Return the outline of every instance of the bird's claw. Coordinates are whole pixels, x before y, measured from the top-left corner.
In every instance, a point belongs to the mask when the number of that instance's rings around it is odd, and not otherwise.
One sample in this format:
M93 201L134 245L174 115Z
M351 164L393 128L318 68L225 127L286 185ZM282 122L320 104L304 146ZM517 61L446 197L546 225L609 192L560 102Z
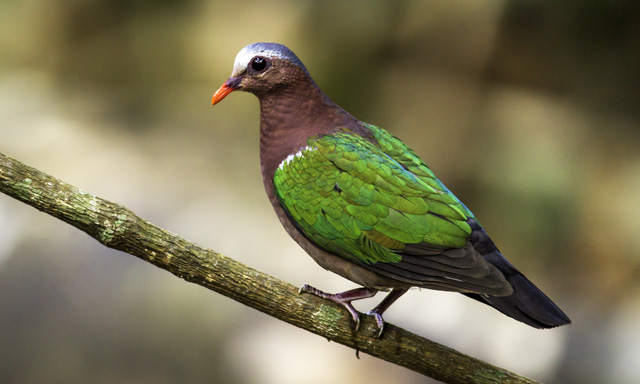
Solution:
M380 339L384 331L385 325L384 319L382 317L378 312L370 311L365 314L374 316L378 329L376 336L377 339ZM361 314L354 310L356 312L352 312L352 316L355 322L355 332L359 331L361 323Z
M378 291L366 288L361 288L336 294L330 294L319 290L307 284L303 284L298 290L298 294L307 293L313 294L315 296L329 300L339 304L345 307L351 315L355 323L355 332L359 330L361 322L361 314L355 309L350 301L371 297ZM376 321L380 329L380 321L382 321L381 315L377 314ZM381 336L381 330L378 334L378 338Z
M384 319L382 317L378 312L374 311L370 311L365 314L374 316L377 325L379 330L377 334L376 338L380 339L384 331L385 325Z

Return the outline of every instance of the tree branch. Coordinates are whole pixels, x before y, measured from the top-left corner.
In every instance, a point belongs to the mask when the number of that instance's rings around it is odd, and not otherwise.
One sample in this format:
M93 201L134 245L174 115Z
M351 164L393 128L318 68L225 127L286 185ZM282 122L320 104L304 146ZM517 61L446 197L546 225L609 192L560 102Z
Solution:
M536 383L531 380L473 358L387 323L382 339L376 339L377 328L372 316L363 316L360 331L355 332L350 315L340 305L309 295L298 295L296 287L240 263L230 258L195 244L148 222L123 206L92 195L0 153L0 191L35 208L70 224L83 231L106 246L128 253L166 270L179 277L217 292L274 317L361 352L386 360L447 383Z

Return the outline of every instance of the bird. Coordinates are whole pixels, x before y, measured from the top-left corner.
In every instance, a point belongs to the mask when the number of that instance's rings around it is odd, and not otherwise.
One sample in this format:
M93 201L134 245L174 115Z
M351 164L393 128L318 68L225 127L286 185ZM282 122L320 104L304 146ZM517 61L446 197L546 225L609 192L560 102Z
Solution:
M551 328L570 323L569 317L550 299L505 258L472 213L434 174L415 152L399 139L380 127L358 120L330 99L317 85L300 59L286 46L275 43L254 43L241 49L235 59L231 76L212 96L212 105L216 105L233 91L247 91L258 98L260 106L260 162L264 186L269 200L286 232L322 267L355 283L361 287L338 293L327 293L305 283L298 291L330 300L345 307L359 329L361 313L354 308L352 301L373 297L379 291L389 292L379 304L366 314L374 316L378 329L377 338L381 337L385 324L382 314L410 288L423 288L460 293L492 307L512 318L535 328Z

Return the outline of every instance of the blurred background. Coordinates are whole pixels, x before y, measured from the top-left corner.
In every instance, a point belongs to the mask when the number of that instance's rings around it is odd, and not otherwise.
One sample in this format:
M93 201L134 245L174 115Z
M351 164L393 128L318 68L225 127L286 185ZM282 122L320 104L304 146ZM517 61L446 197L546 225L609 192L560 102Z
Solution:
M257 40L284 43L297 53L324 91L357 118L387 128L411 146L450 189L474 211L507 258L556 301L574 321L572 325L546 331L534 330L462 295L413 290L386 312L387 321L494 364L547 383L637 383L640 378L640 85L640 3L634 0L565 2L512 0L476 1L242 1L7 0L0 3L0 151L98 196L123 204L159 226L296 285L308 283L331 292L349 289L355 285L318 267L282 230L263 192L258 157L259 105L252 95L237 92L212 109L210 96L229 77L236 52ZM0 194L0 383L340 383L431 383L415 373L349 349L280 322L123 253L109 250L78 230ZM355 306L368 311L382 296Z

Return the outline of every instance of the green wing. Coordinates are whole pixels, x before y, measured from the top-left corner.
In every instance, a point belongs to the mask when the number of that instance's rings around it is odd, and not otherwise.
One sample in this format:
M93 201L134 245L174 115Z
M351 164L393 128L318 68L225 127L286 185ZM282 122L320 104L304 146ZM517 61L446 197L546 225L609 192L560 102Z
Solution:
M273 181L275 192L281 204L298 230L320 248L389 277L414 285L461 291L487 292L487 276L496 273L468 243L472 230L467 221L474 216L433 174L417 155L396 138L380 128L366 125L375 139L375 143L347 130L309 139L306 148L286 159L275 172ZM497 279L496 285L504 284L503 280Z
M433 174L419 158L399 140L377 127L369 126L377 141L377 145L349 132L343 132L310 139L306 148L282 164L275 173L274 182L276 193L282 205L306 236L323 248L349 259L367 263L384 262L396 262L401 259L394 251L400 251L408 244L424 243L440 249L464 247L471 231L466 221L472 214Z

